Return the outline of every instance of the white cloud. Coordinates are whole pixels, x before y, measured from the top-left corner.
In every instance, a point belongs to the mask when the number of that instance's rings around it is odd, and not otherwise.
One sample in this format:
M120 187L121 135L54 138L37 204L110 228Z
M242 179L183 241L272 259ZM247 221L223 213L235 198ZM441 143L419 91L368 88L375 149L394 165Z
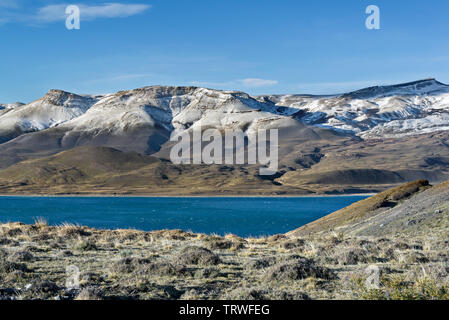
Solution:
M98 18L122 18L132 16L143 12L151 8L151 5L141 4L106 3L106 4L90 6L79 4L81 20L94 20ZM54 22L66 19L67 16L65 12L68 4L62 4L58 5L50 5L40 8L37 13L35 18L39 21L44 22Z
M246 79L239 80L237 81L247 87L253 87L251 88L260 87L265 87L277 85L279 82L275 80L270 80L255 78L248 78Z

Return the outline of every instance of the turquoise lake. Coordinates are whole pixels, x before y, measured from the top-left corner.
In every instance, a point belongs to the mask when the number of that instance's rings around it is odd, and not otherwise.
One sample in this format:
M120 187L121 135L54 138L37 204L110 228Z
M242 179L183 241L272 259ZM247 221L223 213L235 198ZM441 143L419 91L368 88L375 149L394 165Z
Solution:
M148 231L166 229L178 229L209 234L214 233L222 235L232 233L243 237L252 236L271 235L290 231L316 219L367 197L361 196L340 196L336 197L228 197L224 198L206 197L179 198L173 197L157 197L153 198L139 197L0 197L0 222L16 222L33 223L36 218L44 218L50 225L57 225L65 222L105 229L132 228Z

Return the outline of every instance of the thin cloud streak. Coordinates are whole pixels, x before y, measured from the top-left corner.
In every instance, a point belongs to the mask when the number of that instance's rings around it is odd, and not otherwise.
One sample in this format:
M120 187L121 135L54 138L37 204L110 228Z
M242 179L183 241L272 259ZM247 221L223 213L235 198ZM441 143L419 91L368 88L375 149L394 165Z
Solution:
M151 8L152 5L140 4L107 3L107 4L91 6L85 5L77 5L80 9L80 14L81 20L94 20L100 18L124 18L139 14ZM66 19L66 15L65 11L68 5L69 4L62 4L60 5L49 5L41 8L37 11L36 20L44 22L54 22L64 20Z
M48 5L37 9L34 13L31 12L25 13L17 9L21 6L19 1L14 1L2 2L5 0L1 0L0 7L4 9L0 17L0 25L14 22L25 23L32 26L63 21L67 18L66 9L70 4ZM106 4L90 5L79 4L80 12L80 17L82 21L90 21L98 19L124 18L143 13L151 8L153 6L146 4L134 4L112 3L104 3Z

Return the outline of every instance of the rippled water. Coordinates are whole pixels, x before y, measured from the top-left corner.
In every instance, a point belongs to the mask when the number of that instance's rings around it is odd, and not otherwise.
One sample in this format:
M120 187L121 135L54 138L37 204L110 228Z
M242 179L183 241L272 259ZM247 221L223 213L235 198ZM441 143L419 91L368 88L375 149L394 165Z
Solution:
M318 218L365 198L364 196L340 196L336 197L229 197L224 198L206 197L177 198L173 197L157 197L153 198L137 197L0 197L0 222L16 222L33 223L37 217L42 217L50 224L54 225L66 222L104 229L133 228L144 230L177 229L190 230L195 232L223 234L232 233L243 237L250 236L271 235L290 231Z

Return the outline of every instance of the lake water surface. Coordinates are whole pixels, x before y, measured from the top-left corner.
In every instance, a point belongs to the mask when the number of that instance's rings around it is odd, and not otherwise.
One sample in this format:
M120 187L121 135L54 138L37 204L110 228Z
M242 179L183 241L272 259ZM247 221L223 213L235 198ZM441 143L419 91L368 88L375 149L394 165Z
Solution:
M132 228L148 231L166 229L180 229L203 233L214 233L222 235L231 233L244 237L250 236L271 235L290 231L325 215L365 198L365 196L339 196L335 197L226 197L222 198L206 197L177 198L171 197L0 197L0 222L16 222L33 223L37 217L43 217L50 225L57 225L65 222L105 229Z

